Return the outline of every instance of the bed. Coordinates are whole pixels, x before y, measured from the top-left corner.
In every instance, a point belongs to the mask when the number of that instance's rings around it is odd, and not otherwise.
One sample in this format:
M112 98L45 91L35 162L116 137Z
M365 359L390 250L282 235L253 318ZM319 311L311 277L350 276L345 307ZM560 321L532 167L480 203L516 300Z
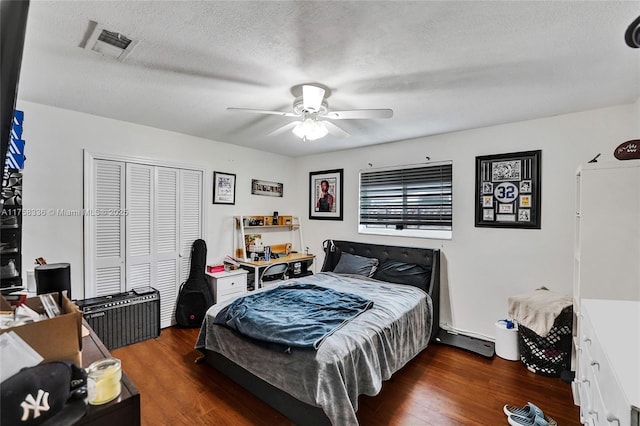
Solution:
M358 295L373 301L372 308L361 313L330 334L316 350L303 348L284 348L278 344L262 342L241 335L234 330L216 323L216 318L234 301L230 300L209 308L195 347L203 353L203 360L288 417L294 424L315 425L357 425L356 414L359 394L374 395L379 393L382 383L423 350L439 333L439 250L435 249L400 247L331 240L324 242L325 259L320 273L292 281ZM344 260L351 256L378 260L378 269L373 278L351 273L335 273L344 269ZM270 291L272 287L258 290L254 293ZM290 280L282 283L285 287L291 284Z

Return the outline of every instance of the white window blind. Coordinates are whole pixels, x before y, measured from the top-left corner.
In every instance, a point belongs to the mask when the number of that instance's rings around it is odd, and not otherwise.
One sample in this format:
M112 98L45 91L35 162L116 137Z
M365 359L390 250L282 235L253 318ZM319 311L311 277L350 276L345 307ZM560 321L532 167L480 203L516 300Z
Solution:
M365 233L441 238L451 238L453 209L452 202L452 164L448 162L428 165L405 166L394 168L367 170L360 172L360 190L359 231Z

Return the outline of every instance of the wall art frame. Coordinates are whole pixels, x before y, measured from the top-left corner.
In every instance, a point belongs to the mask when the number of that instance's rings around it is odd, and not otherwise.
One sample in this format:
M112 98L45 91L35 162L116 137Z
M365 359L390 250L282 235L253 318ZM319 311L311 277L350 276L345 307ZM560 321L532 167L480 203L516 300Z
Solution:
M276 197L283 197L283 183L272 182L264 180L252 179L251 188L251 194L256 195Z
M328 220L343 220L343 169L328 170L311 172L309 174L309 219Z
M213 178L213 204L222 204L235 205L236 179L236 175L231 173L227 173L214 171Z
M541 150L535 150L494 155L476 156L475 220L475 227L541 229Z

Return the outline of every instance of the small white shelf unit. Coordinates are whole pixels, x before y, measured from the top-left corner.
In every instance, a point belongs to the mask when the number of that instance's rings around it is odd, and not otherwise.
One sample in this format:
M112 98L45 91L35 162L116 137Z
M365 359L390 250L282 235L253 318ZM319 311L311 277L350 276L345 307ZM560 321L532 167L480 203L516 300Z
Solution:
M247 234L258 233L262 234L282 232L284 231L289 232L288 240L292 245L292 251L303 252L306 248L304 243L301 224L298 216L291 216L292 220L290 224L280 225L257 225L253 226L245 224L245 219L258 217L260 215L248 215L244 216L233 216L234 236L234 245L233 250L234 256L237 256L238 250L241 249L243 261L250 261L245 244L245 238Z

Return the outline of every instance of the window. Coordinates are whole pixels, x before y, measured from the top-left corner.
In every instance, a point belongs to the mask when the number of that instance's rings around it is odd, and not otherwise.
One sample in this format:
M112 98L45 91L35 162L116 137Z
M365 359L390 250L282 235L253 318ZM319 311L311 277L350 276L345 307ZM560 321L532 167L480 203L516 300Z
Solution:
M360 175L359 216L359 232L363 233L428 238L452 239L452 166L451 162L434 164L409 166L361 171Z

